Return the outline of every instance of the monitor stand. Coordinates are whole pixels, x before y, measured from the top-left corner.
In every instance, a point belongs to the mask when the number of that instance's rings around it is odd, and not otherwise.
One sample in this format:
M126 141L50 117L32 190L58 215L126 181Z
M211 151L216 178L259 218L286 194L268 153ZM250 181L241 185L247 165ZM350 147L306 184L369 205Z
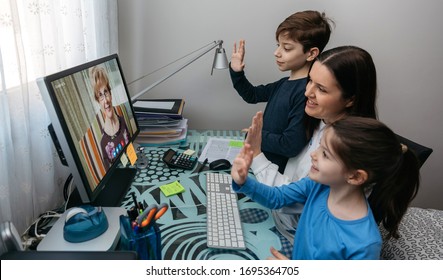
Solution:
M125 196L128 190L131 185L136 174L137 170L136 168L116 168L113 172L106 185L94 200L90 204L95 206L110 207L119 207L121 202ZM78 206L84 204L81 199L79 194L77 188L75 188L70 197L68 202L67 209Z

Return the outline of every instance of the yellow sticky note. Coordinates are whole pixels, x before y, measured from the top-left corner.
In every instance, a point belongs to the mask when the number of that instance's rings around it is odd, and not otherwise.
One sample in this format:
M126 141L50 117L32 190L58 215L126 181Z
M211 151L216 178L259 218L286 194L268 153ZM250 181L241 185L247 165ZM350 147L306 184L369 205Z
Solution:
M133 142L129 143L127 149L126 148L126 153L128 157L131 164L132 165L134 165L137 159L137 155L136 153L133 144L131 143Z
M177 181L172 182L172 183L160 186L161 191L163 192L165 196L169 196L181 193L185 191L185 188Z
M195 152L195 151L190 149L188 149L182 153L190 156L192 156Z

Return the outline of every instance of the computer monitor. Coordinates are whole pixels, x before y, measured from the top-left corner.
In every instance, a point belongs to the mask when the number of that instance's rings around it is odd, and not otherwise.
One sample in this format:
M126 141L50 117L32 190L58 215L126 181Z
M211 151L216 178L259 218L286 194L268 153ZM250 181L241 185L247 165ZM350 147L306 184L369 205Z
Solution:
M71 206L78 204L91 204L99 206L115 207L119 205L131 183L136 172L135 168L121 168L121 156L139 133L139 128L117 53L42 78L36 79L52 123L53 133L59 146L58 152L70 168L77 191L70 198Z

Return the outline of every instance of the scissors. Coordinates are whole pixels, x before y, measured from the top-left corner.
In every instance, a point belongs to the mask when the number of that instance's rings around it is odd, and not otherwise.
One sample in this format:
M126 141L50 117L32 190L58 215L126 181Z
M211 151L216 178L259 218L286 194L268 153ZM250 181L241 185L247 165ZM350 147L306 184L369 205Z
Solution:
M163 203L159 205L161 206L156 205L152 205L145 209L141 215L137 218L137 222L142 228L148 226L154 219L154 221L158 219L167 211L169 207L167 203Z
M152 205L148 207L137 217L137 223L140 227L144 227L148 225L152 220L158 208L157 205Z
M169 207L169 205L165 203L162 203L158 208L158 209L154 217L155 220L159 219L168 209Z

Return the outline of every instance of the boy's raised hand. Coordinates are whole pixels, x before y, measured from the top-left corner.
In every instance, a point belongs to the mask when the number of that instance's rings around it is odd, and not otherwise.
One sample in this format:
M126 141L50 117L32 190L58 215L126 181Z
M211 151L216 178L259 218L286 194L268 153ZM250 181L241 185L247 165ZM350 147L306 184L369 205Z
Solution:
M231 57L231 69L236 72L238 72L243 71L243 70L245 66L244 62L245 46L245 41L240 39L238 49L236 43L234 43L234 45Z
M252 162L253 156L252 151L249 144L245 143L244 147L241 149L239 153L234 160L233 165L231 169L231 175L233 180L239 185L243 185L245 182L247 178L249 169Z

